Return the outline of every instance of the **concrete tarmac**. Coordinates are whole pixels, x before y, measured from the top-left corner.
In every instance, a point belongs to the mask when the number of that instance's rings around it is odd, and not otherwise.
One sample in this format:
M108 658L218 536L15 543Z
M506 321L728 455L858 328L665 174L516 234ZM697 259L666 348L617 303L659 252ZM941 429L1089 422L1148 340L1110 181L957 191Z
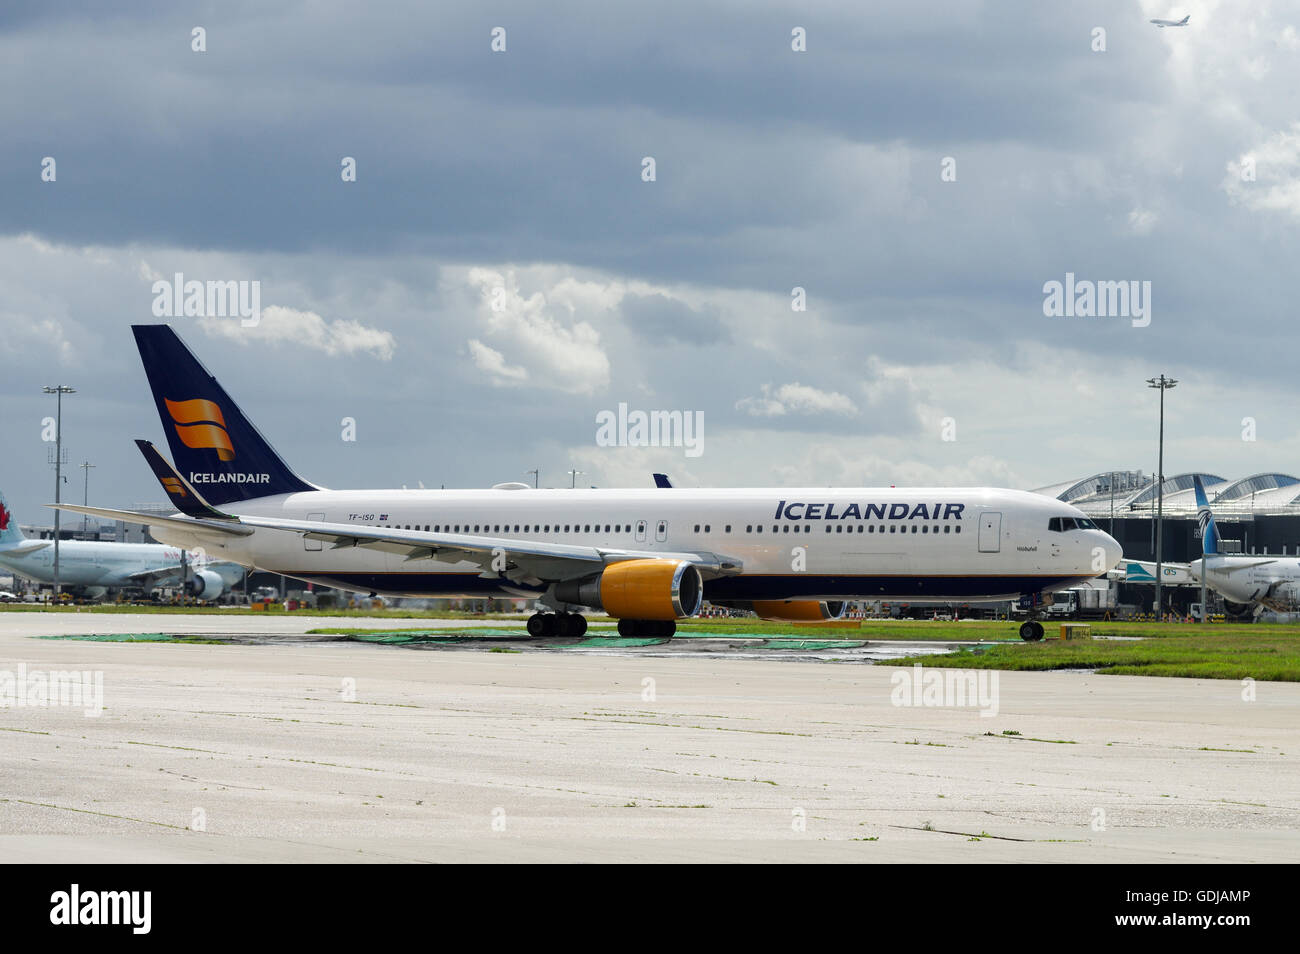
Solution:
M998 673L995 716L974 707L895 705L894 667L704 656L584 655L566 652L414 651L397 646L294 640L316 626L433 627L438 621L256 617L0 613L0 673L91 670L102 674L104 712L88 717L82 707L14 704L0 710L0 856L9 861L312 861L335 862L592 861L938 861L1219 862L1292 861L1300 856L1300 684L1259 683L1250 702L1238 682L1053 673ZM269 625L284 641L229 646L41 640L35 633L267 631Z

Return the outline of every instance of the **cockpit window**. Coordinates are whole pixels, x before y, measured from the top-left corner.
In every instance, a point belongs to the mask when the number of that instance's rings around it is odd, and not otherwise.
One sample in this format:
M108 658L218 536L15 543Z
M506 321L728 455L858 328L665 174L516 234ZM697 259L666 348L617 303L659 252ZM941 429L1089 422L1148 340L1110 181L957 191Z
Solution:
M1096 525L1092 520L1082 517L1078 518L1070 517L1054 517L1049 520L1049 531L1062 532L1076 530L1093 530L1098 529Z

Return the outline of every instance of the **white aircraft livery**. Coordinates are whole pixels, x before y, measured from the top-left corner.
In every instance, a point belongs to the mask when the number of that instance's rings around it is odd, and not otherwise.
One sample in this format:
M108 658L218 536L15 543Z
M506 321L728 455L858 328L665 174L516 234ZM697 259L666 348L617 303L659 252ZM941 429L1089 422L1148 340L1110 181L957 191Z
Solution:
M1193 482L1202 542L1202 559L1186 566L1189 576L1199 583L1204 576L1205 585L1232 603L1281 610L1289 609L1300 603L1300 559L1288 559L1284 557L1225 555L1219 553L1217 528L1200 477L1196 475Z
M1186 26L1190 19L1190 14L1180 20L1176 20L1155 18L1150 20L1149 22L1156 25L1160 28L1173 27L1179 27Z
M100 541L59 540L59 585L93 598L101 597L111 589L128 588L149 590L159 586L180 584L183 571L181 550L177 547L158 544L135 544ZM29 539L21 532L4 498L0 494L0 567L29 579L44 583L54 583L54 540ZM206 562L190 556L188 587L190 595L206 600L216 599L242 578L244 568L222 562Z
M176 466L147 441L136 442L180 514L165 516L64 505L63 509L147 524L157 538L314 583L362 592L418 596L490 596L536 598L549 610L528 620L532 635L580 636L587 627L581 609L601 610L618 619L622 635L672 635L678 619L696 615L703 601L751 609L767 619L814 620L836 618L848 599L887 599L920 602L1017 599L1032 610L1047 594L1105 573L1122 558L1119 544L1075 508L1030 492L982 488L538 490L515 482L484 490L326 490L292 472L216 380L166 324L132 328ZM1024 639L1042 638L1042 625L1032 618L1020 628Z

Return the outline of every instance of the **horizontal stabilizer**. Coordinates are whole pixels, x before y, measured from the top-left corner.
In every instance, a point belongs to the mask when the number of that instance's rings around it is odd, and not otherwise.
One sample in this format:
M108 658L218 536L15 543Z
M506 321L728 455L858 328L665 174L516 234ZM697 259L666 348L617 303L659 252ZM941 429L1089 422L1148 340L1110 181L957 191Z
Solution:
M48 504L51 508L67 512L74 512L144 526L172 527L192 532L203 532L237 536L250 536L254 531L235 522L226 522L203 520L180 516L168 516L149 513L65 504Z

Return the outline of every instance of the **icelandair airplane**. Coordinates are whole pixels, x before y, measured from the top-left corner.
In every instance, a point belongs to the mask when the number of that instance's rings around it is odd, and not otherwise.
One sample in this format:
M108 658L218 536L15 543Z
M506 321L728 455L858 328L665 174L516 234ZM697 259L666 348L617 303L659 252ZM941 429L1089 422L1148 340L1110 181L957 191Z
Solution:
M148 590L165 585L179 585L182 576L181 551L175 546L92 541L61 540L59 547L59 585L93 598L102 597L109 589L132 588ZM0 567L29 579L44 583L54 583L54 541L27 539L17 525L2 495L0 495ZM215 599L242 579L244 568L233 564L192 560L188 588L191 596L205 600Z
M1160 28L1173 27L1179 27L1186 26L1190 19L1190 14L1180 20L1160 19L1159 18L1151 19L1149 22L1156 25Z
M704 598L718 605L749 608L764 618L811 621L838 618L847 600L886 599L919 602L1019 599L1034 612L1055 591L1103 574L1121 560L1120 546L1074 507L1034 493L984 488L538 490L513 482L485 490L326 490L295 474L168 325L132 327L176 467L146 440L136 442L180 514L167 516L66 505L62 509L148 525L156 537L305 581L362 592L429 597L483 596L536 598L550 611L529 618L530 635L579 636L587 630L582 608L601 610L618 619L619 634L671 636L678 620L696 615ZM1032 618L1020 628L1023 639L1041 639L1042 625Z

